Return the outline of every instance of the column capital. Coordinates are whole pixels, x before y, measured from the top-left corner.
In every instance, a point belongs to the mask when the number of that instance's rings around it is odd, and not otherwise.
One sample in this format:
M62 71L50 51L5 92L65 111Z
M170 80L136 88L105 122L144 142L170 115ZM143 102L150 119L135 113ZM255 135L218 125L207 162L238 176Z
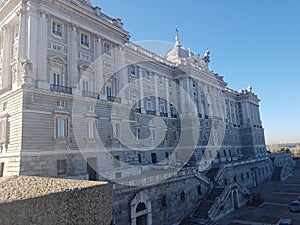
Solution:
M39 10L40 17L44 19L47 19L49 17L49 13L47 11L43 10Z

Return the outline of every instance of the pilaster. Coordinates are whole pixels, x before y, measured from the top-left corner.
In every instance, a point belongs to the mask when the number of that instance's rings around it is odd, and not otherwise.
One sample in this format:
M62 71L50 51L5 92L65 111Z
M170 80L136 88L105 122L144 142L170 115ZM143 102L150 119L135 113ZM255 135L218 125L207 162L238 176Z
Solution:
M69 52L68 56L69 58L68 63L69 61L68 68L69 75L68 78L67 85L72 87L73 88L77 88L77 86L81 85L78 83L79 79L78 71L78 67L77 44L77 29L76 25L73 24L72 23L68 29L68 48Z
M147 112L145 110L145 105L144 92L143 81L142 72L141 68L138 68L138 73L140 85L140 98L141 108L141 112L143 113Z
M38 32L38 64L36 65L38 74L37 74L39 85L38 83L39 88L49 88L49 85L47 81L47 73L48 75L47 66L47 37L48 33L47 28L47 14L41 10L40 14Z

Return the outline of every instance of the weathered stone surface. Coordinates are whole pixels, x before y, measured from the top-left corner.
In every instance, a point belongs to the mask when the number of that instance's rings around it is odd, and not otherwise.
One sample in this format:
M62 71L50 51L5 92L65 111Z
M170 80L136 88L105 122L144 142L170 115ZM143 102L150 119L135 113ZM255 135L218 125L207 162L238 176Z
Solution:
M104 182L96 182L47 178L19 176L0 178L0 224L11 225L17 225L21 224L32 225L39 224L48 225L106 225L110 224L111 219L112 201L112 187Z

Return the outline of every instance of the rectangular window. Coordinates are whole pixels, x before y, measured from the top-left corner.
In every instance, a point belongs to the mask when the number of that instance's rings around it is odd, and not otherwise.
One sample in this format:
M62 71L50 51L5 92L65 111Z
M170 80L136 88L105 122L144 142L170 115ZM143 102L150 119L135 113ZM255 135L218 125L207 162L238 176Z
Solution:
M57 51L63 51L63 46L55 43L51 43L51 49Z
M89 85L88 81L82 81L82 89L84 92L88 92L89 90Z
M58 100L57 103L57 108L65 108L65 102L60 100Z
M88 139L94 139L95 137L95 122L93 120L89 120L87 123L87 135Z
M81 34L81 42L80 42L82 46L86 47L87 48L91 47L90 46L90 36L86 34L82 33Z
M114 167L117 168L121 166L120 159L119 155L115 155L117 156L113 156L114 160Z
M91 60L91 56L87 54L81 53L80 52L80 57L79 55L80 59L81 59L85 61L86 61L90 62Z
M53 73L52 78L52 83L55 85L59 86L60 84L60 74L56 73Z
M62 24L54 21L52 23L52 34L54 34L56 36L62 37Z
M120 124L118 123L113 123L112 126L112 137L114 138L118 138L120 133Z
M138 154L138 162L141 163L142 162L141 155L142 154Z
M106 89L106 93L107 97L111 97L112 95L112 88L109 86L107 86Z
M111 55L111 45L106 43L104 45L104 54L109 55Z
M141 131L138 127L136 130L136 138L138 141L141 137Z
M162 85L163 85L163 77L161 76L159 76L159 84Z
M137 101L135 96L133 96L132 99L132 107L135 108L137 107Z
M69 119L65 118L58 117L56 120L56 138L58 138L63 139L68 137L68 120Z
M1 163L0 166L0 177L3 177L4 173L4 163Z
M145 72L145 77L147 80L151 80L150 73L149 71L145 71L144 74Z
M156 164L157 162L157 157L156 153L151 153L151 158L152 164Z
M57 174L60 175L67 174L67 162L64 158L64 160L57 160Z
M130 75L135 76L136 74L136 67L134 65L130 65L129 70L130 68Z

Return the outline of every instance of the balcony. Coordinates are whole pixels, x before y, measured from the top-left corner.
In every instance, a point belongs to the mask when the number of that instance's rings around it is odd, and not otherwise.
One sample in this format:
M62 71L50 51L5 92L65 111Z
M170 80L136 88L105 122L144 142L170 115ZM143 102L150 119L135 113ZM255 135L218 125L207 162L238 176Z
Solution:
M163 117L168 117L168 113L160 112L160 116Z
M121 103L121 98L116 97L112 96L107 96L107 100L111 102Z
M50 91L62 93L72 94L72 88L70 87L62 86L54 84L51 84L50 87Z
M146 113L149 115L156 115L156 112L151 110L146 110Z
M97 99L99 99L99 94L97 93L85 91L82 91L82 95L83 97L87 97Z

